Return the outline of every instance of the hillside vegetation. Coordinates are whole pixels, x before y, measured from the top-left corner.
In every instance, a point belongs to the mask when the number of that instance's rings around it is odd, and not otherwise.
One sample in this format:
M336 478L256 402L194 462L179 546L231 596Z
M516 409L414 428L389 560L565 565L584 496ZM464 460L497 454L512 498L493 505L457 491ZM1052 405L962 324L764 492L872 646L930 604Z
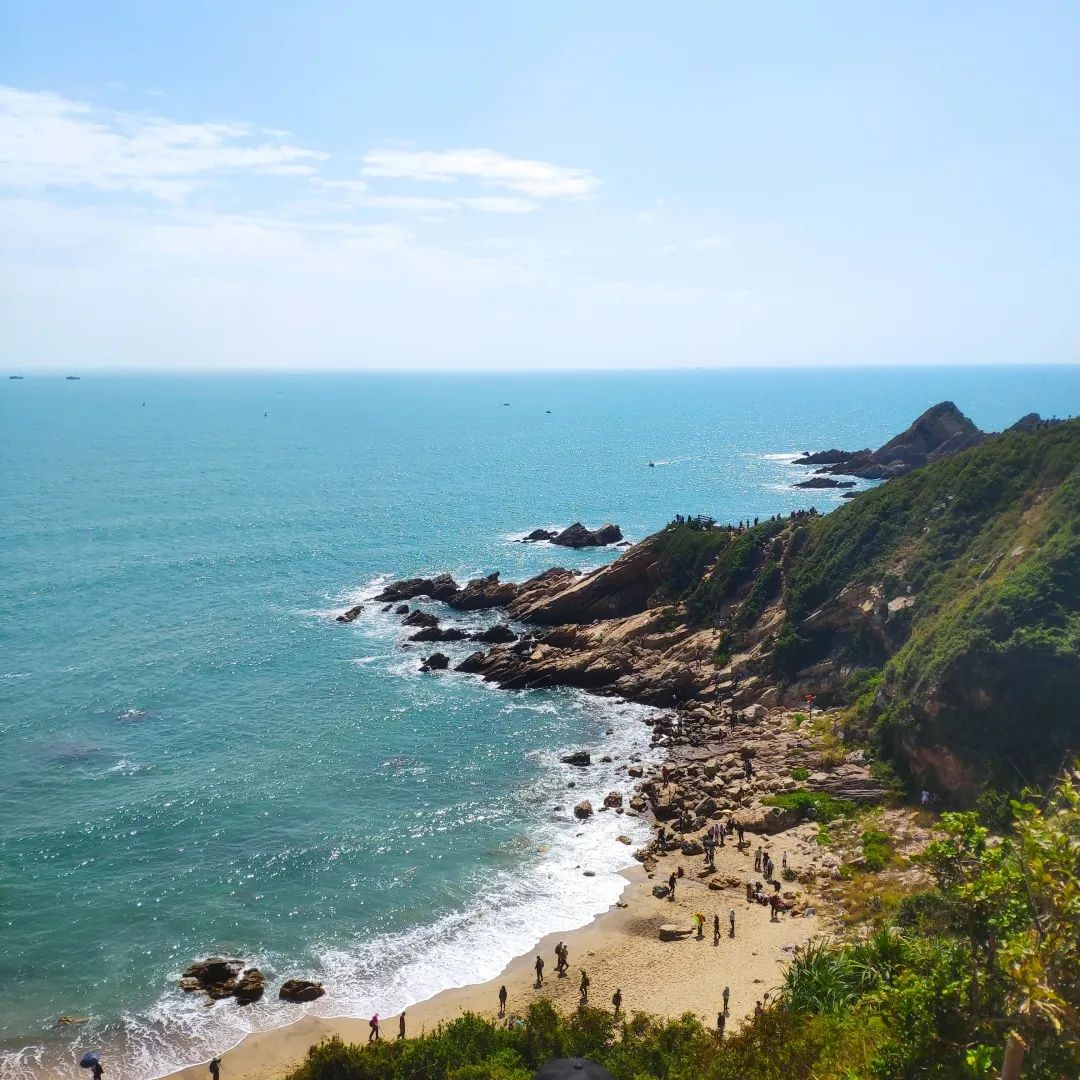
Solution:
M664 594L683 605L689 623L726 626L736 636L768 620L768 633L755 650L749 668L773 680L817 679L826 700L850 704L850 728L873 739L911 777L932 776L946 789L973 789L988 779L1009 789L1039 781L1055 771L1080 740L1080 420L1030 432L1009 432L957 456L928 465L867 491L827 516L772 520L742 532L705 527L697 521L673 523L655 538Z

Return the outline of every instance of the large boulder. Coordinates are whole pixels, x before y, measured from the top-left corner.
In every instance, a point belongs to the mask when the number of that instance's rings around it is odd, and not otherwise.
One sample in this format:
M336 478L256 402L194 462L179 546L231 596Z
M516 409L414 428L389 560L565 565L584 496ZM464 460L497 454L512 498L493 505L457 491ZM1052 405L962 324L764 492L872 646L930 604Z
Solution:
M278 995L280 1000L296 1003L303 1003L316 1000L325 994L325 990L322 984L313 981L301 979L289 979L280 987Z
M611 808L618 808L623 806L623 794L617 791L610 791L604 798L603 802L604 806Z
M439 626L439 620L435 615L418 610L416 610L407 614L403 620L403 625L412 627L433 628Z
M587 799L574 806L574 816L583 820L589 818L593 813L593 808L591 804Z
M560 763L582 767L591 765L591 755L587 752L583 751L580 751L561 756Z
M517 597L520 586L514 583L500 581L500 573L496 572L485 577L473 579L446 601L454 609L464 611L486 609L496 607L504 607Z
M422 629L409 636L407 640L411 642L443 642L464 640L468 637L467 633L459 628L451 627L444 628L437 626Z
M181 988L188 992L200 990L206 993L213 1001L232 996L237 985L237 978L243 966L242 961L225 959L220 957L211 957L189 966L183 973Z
M473 640L488 644L505 644L517 640L517 636L507 624L497 624L489 628L473 635Z
M748 831L760 834L775 834L791 828L798 823L799 816L797 812L786 808L770 806L760 806L739 810L734 816L736 822Z
M581 522L576 522L551 539L552 544L574 548L578 548L611 545L623 539L621 529L615 524L608 523L594 530L587 529Z
M446 602L460 591L458 586L450 575L443 574L433 578L414 578L390 583L374 598L375 602L386 603L396 603L424 596L440 601Z
M428 672L444 670L449 666L449 657L441 653L437 652L424 659L420 669L423 672Z
M266 980L258 968L250 968L238 980L233 991L233 995L240 1004L249 1004L259 1000L263 997Z
M552 540L559 534L555 531L539 528L532 531L523 538L523 542L539 542Z

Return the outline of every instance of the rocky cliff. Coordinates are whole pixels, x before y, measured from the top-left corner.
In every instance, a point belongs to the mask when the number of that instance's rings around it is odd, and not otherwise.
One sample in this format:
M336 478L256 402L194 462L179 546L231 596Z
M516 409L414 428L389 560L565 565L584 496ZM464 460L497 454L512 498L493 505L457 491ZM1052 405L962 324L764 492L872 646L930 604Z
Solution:
M852 501L825 517L802 513L744 528L718 527L709 520L677 521L589 575L555 569L518 585L493 576L461 587L443 577L389 586L379 600L426 595L458 608L503 607L511 618L534 628L519 640L475 652L458 667L509 688L573 686L683 711L739 712L754 704L795 706L808 694L837 709L847 744L863 743L890 759L912 781L971 796L987 781L1014 787L1043 778L1080 742L1080 497L1080 421L1007 432L988 441L944 409L931 424L916 424L888 453L937 455L938 459ZM980 444L966 452L941 456L941 435L950 447L969 439Z

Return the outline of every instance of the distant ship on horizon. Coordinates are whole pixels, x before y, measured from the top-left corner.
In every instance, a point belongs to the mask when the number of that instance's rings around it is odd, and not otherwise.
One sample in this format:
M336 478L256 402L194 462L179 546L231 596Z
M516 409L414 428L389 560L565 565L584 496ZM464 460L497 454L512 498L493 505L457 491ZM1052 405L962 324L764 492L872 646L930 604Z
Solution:
M21 375L10 375L7 377L11 380L21 380L25 377Z
M79 381L82 377L75 375L69 375L64 378L68 381Z

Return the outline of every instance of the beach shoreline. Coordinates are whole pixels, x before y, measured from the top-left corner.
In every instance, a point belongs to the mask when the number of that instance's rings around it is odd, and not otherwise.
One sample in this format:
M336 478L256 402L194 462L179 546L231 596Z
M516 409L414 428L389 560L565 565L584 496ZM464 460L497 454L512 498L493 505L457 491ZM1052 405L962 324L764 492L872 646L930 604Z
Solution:
M414 1036L470 1012L498 1023L498 990L504 984L508 989L507 1018L523 1015L530 1002L547 998L562 1012L570 1012L580 1004L579 987L582 968L591 980L589 1004L610 1009L613 992L621 990L624 1013L644 1012L671 1019L690 1012L711 1028L716 1023L724 986L731 988L729 1031L780 985L784 965L811 939L826 931L820 902L808 917L784 915L772 923L768 908L746 901L745 881L753 877L753 845L739 850L731 843L716 851L716 872L703 873L701 857L670 852L658 858L653 872L634 864L621 873L627 881L617 902L579 929L543 937L532 948L511 960L495 978L445 990L406 1009L406 1036ZM248 1035L221 1057L224 1080L280 1080L302 1064L310 1047L334 1036L352 1044L368 1042L369 1017L323 1017L307 1015L288 1025ZM815 827L804 824L769 842L776 854L785 850L794 869L811 862ZM689 931L693 914L699 911L707 918L703 940L688 933L679 941L660 941L659 926L670 923ZM655 898L651 889L680 865L684 871L673 900ZM205 1061L164 1075L170 1080L202 1080L208 1075ZM569 947L569 972L561 979L555 972L555 945L561 940ZM398 1015L379 1015L383 1040L398 1037ZM535 988L535 959L539 954L545 961L543 988ZM721 918L721 938L714 945L712 923L714 914ZM728 936L728 911L736 912L736 936ZM722 889L709 888L710 880L726 884Z

